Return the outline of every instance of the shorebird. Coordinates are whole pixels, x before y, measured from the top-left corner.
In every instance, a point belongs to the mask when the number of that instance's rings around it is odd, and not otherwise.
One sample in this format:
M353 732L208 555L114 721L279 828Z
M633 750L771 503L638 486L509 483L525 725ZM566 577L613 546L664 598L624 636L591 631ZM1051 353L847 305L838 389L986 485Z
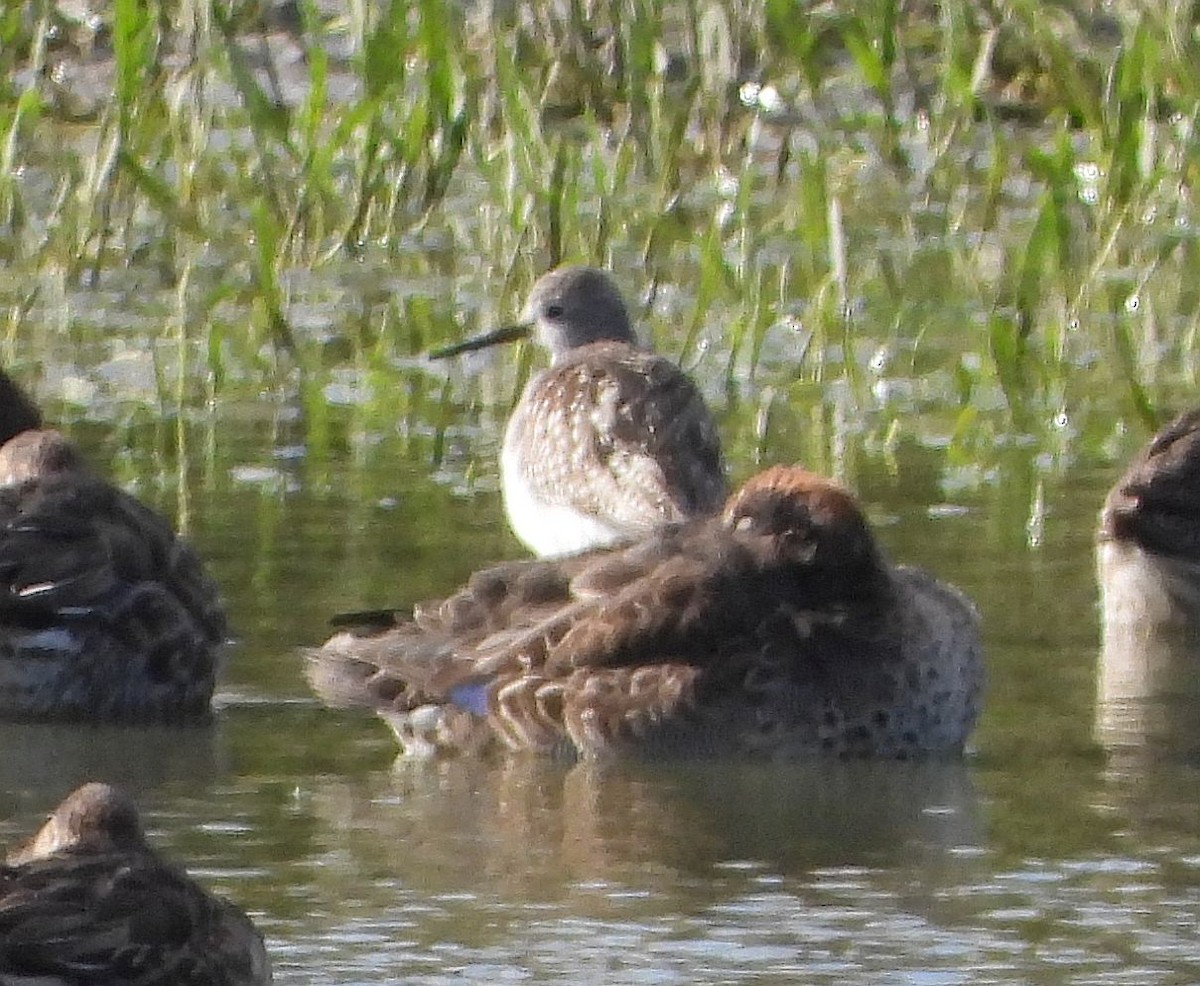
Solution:
M638 346L624 301L608 274L593 267L569 266L551 270L535 283L519 323L430 353L430 358L440 359L531 335L550 355L550 367L531 378L507 423L501 454L502 492L507 516L515 535L539 556L557 556L637 538L663 524L718 511L727 492L718 431L696 386L672 361Z
M232 903L205 890L183 870L165 861L145 840L137 809L125 794L106 784L89 782L69 795L27 845L11 854L0 868L0 982L72 986L96 983L137 983L149 986L260 986L271 981L270 967L261 936L247 916Z
M1200 407L1183 414L1157 432L1134 459L1108 495L1100 516L1096 555L1102 614L1102 647L1099 686L1101 702L1175 694L1200 694Z
M217 589L192 549L174 533L166 519L92 472L75 446L57 431L43 427L39 410L6 374L0 371L0 716L20 719L193 720L208 717L218 658L226 639L226 620Z
M327 704L373 708L388 721L410 755L481 751L491 746L581 757L746 754L765 757L848 756L910 757L960 753L978 715L983 673L977 614L965 595L917 568L892 565L883 555L853 495L830 480L796 467L774 467L755 476L730 498L721 514L662 527L638 543L561 558L512 562L481 571L453 596L381 625L344 630L309 655L308 679Z

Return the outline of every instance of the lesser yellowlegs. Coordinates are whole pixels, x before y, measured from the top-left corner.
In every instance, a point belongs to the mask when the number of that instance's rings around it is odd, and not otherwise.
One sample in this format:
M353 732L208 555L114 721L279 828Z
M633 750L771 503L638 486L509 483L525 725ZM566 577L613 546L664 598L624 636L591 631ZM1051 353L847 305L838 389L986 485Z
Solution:
M550 271L536 282L518 324L432 352L431 358L442 358L531 335L550 355L551 366L530 379L507 424L501 454L502 493L509 522L516 535L539 556L562 555L642 536L659 525L719 510L727 491L718 432L698 389L672 361L638 346L622 296L607 273L595 268L570 266Z

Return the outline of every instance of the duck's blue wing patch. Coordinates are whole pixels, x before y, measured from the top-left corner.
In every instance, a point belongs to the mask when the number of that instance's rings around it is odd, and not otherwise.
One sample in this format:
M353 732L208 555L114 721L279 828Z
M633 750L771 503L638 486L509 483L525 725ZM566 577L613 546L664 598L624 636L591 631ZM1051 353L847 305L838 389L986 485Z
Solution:
M451 703L471 713L482 717L488 714L488 702L487 697L488 681L474 681L460 684L451 688L448 693L448 697Z

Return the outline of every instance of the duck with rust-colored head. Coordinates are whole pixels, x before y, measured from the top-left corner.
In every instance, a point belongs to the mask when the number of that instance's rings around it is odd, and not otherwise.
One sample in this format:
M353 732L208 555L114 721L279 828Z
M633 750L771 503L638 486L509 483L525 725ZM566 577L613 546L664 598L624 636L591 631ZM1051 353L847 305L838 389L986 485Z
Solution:
M517 537L539 556L557 556L643 537L658 526L719 511L727 492L719 435L705 402L692 381L672 361L638 346L622 296L607 273L592 267L566 266L549 271L535 283L518 324L430 353L437 359L532 335L536 343L549 353L551 366L530 379L507 424L501 454L502 493L509 522Z
M960 753L978 715L983 669L976 611L963 594L919 569L893 565L883 555L856 500L835 482L797 467L774 467L754 477L729 499L722 514L669 526L634 544L564 558L507 563L479 572L456 594L387 625L344 630L310 655L307 673L318 694L331 705L373 707L390 723L407 752L421 754L500 747L583 757L747 754L766 757L845 756L911 757Z
M11 853L0 869L0 982L53 986L115 986L134 983L148 986L259 986L272 980L263 940L248 917L232 903L205 890L181 869L167 862L146 842L136 807L124 793L106 784L87 783L67 797L27 845Z
M119 721L194 721L208 718L218 660L226 642L226 620L218 591L193 549L178 537L163 517L91 471L76 447L57 431L43 427L39 412L9 377L0 370L0 717L20 719L65 719Z

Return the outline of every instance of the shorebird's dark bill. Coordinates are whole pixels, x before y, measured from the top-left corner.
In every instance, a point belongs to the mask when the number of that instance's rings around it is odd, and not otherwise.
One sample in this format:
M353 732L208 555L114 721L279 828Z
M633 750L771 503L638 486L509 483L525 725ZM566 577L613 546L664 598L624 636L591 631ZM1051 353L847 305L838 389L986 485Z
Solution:
M465 352L477 350L494 345L508 342L528 336L531 328L529 324L519 324L500 328L488 333L465 340L430 352L427 358L434 359L444 359Z

